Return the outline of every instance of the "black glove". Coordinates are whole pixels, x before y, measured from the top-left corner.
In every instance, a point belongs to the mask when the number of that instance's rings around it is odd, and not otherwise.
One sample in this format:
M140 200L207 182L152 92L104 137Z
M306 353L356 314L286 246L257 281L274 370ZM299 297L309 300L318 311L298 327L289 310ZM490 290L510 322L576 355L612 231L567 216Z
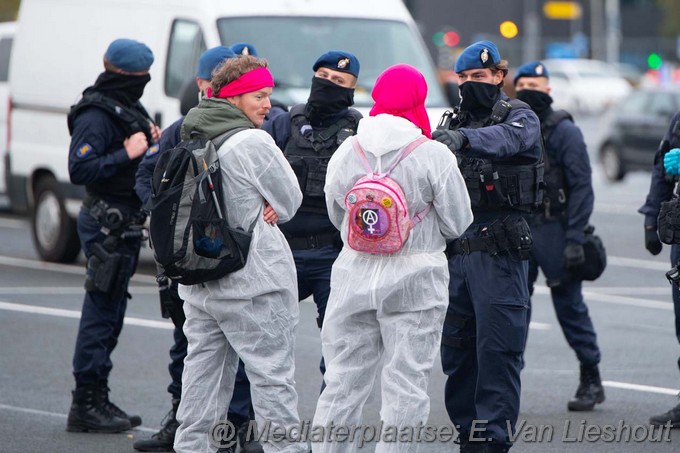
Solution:
M463 148L466 144L467 140L465 136L462 132L458 131L454 131L438 129L432 132L432 138L446 145L450 150L454 152L459 150Z
M568 243L564 250L565 265L567 269L579 266L585 263L585 255L583 246L581 244L573 243Z
M645 227L645 248L653 255L657 255L661 252L662 248L662 244L659 239L656 228L649 228Z

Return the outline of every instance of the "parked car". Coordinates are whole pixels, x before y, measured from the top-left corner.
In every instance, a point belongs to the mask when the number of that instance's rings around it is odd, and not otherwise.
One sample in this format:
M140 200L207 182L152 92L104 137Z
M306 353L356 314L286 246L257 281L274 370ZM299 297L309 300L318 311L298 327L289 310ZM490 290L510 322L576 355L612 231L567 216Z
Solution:
M632 90L632 86L625 78L620 75L618 68L601 61L582 59L547 59L543 61L549 72L552 90L551 95L554 100L553 106L557 109L565 109L571 112L599 113L609 106L614 104L628 95Z
M14 37L16 29L16 22L5 22L0 24L0 194L4 194L7 191L5 169L5 156L7 148L7 118L9 93L8 86L8 79L10 56Z
M606 132L599 148L599 158L606 178L611 181L621 181L626 173L633 170L648 170L652 168L654 156L661 140L668 128L672 115L680 110L680 90L676 87L658 88L642 89L634 92L622 102L613 108L603 120Z

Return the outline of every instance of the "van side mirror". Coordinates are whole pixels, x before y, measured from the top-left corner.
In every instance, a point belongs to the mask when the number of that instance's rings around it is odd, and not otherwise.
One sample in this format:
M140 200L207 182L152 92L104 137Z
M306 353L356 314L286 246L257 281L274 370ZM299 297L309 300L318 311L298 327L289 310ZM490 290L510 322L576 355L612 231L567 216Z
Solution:
M451 107L457 107L460 103L459 85L454 82L446 82L444 85L445 94L447 98L448 102Z

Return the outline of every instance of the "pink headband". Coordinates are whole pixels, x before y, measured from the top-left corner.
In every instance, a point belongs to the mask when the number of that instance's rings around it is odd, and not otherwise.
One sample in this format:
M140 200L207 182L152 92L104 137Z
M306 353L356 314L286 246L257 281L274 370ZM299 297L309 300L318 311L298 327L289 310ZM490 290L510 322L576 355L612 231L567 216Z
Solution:
M263 88L270 87L275 87L272 75L268 69L262 67L250 71L244 74L221 88L218 93L214 96L213 90L209 87L206 91L207 97L215 97L224 99L246 93L257 91Z
M388 114L405 118L420 128L426 137L431 138L430 121L424 105L428 88L424 76L414 67L404 64L399 64L386 69L378 78L372 92L375 103L369 114L371 117L380 114Z

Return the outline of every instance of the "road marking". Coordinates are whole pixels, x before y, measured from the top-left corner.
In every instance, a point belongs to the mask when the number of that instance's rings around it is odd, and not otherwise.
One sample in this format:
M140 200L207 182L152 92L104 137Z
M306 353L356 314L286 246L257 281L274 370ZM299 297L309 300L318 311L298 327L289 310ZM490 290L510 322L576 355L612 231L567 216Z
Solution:
M5 410L24 413L32 415L45 416L53 417L63 419L67 419L67 414L64 414L52 412L33 409L15 406L10 405L0 404L0 410ZM139 426L133 429L133 431L139 431L151 433L156 433L158 429L147 428L143 426Z
M80 275L84 276L85 272L84 265L71 265L55 263L50 263L37 260L18 258L6 256L0 256L0 265L38 270L57 272ZM156 284L156 280L155 276L136 274L131 277L131 281L142 283L151 283Z
M0 288L0 295L72 295L83 295L85 291L81 285L77 287L8 287ZM142 286L130 286L128 289L131 294L154 294L158 293L158 287Z
M652 287L610 287L590 286L586 287L586 291L605 294L642 295L658 295L671 297L671 288L669 284L664 286Z
M19 304L8 302L0 301L0 310L4 310L27 313L40 314L52 316L78 319L82 316L80 311L62 309L40 306ZM124 317L124 325L148 327L160 329L170 330L174 329L174 325L168 321L162 321L131 317Z
M680 393L680 390L676 389L667 388L629 383L613 381L602 381L603 386L623 389L644 392L660 394L676 396Z
M641 216L637 211L640 207L637 205L610 203L602 203L598 202L594 204L594 212L599 214L600 213L611 214L632 215L637 217Z
M551 329L551 325L546 323L535 322L531 321L529 327L530 329L539 330L549 330Z
M27 229L28 223L26 220L0 217L0 227L5 228L19 229L23 229L23 230Z
M32 269L84 275L84 265L74 265L54 263L50 263L38 260L18 258L0 255L0 265ZM660 271L666 271L671 268L670 263L656 261L614 256L607 256L608 265L613 266ZM156 283L155 276L136 274L131 278L135 281L146 283Z
M664 273L671 268L670 262L664 262L664 263L656 261L612 256L607 256L607 264L614 266L635 268L639 269L656 270L663 271Z
M629 297L605 294L598 293L593 291L584 290L582 293L586 302L591 301L595 301L614 304L647 308L652 308L671 311L673 310L673 303L636 297ZM549 295L550 291L548 287L544 286L536 286L533 293Z

